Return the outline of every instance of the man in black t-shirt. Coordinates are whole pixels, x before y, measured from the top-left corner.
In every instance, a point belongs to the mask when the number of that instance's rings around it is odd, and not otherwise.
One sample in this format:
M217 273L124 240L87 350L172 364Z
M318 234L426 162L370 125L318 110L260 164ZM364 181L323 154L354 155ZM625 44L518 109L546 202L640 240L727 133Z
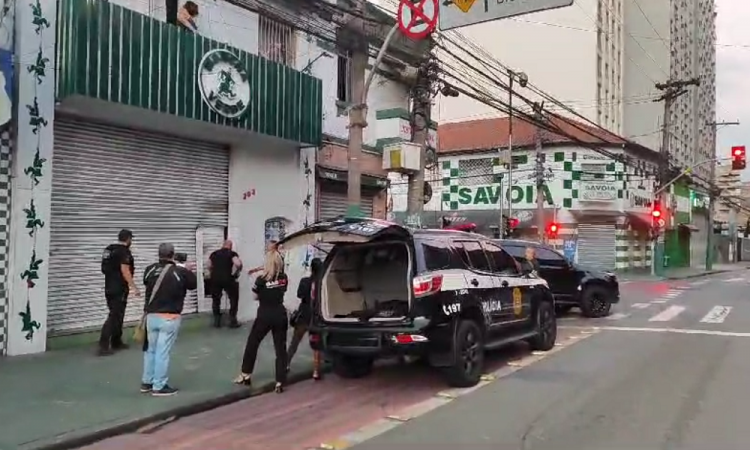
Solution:
M233 251L233 244L231 240L226 240L221 249L213 252L209 258L209 267L212 301L212 305L214 320L214 326L218 328L222 326L221 315L221 301L223 293L226 292L229 299L230 306L229 313L230 319L229 328L238 328L240 325L237 319L239 296L239 284L237 280L242 268L242 262L237 253Z
M122 341L122 331L128 296L132 292L135 296L140 296L140 292L133 280L134 268L134 262L130 247L132 243L133 235L130 230L122 229L118 235L118 242L107 246L102 255L101 270L105 277L105 296L109 312L106 320L102 328L99 343L99 355L103 356L112 354L113 350L126 349L127 345Z

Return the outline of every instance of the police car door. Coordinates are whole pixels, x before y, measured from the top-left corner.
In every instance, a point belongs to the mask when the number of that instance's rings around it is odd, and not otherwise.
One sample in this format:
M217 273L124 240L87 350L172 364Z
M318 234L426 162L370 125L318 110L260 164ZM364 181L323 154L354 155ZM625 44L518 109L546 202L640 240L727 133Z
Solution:
M499 319L505 324L513 324L526 322L531 314L531 291L527 282L523 278L518 264L513 257L497 245L487 242L482 242L483 246L491 264L491 269L500 287L499 294L502 300L503 312Z
M479 241L468 241L463 241L455 242L456 249L461 253L462 258L467 265L468 271L465 275L468 290L472 297L478 302L484 313L486 324L493 325L501 323L502 305L501 300L498 294L499 286L496 279L497 277L492 273L490 263Z

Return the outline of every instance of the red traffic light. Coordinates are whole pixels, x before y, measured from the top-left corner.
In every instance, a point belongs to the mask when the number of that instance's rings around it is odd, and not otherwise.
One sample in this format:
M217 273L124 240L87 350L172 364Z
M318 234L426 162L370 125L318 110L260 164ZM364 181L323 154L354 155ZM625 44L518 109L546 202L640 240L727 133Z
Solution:
M746 153L746 151L745 146L736 146L732 147L732 153L733 157L744 157Z
M548 225L547 230L548 234L553 235L555 235L559 230L559 225L555 223L552 223Z
M512 218L508 219L508 224L510 228L516 228L519 224L519 219L515 218Z
M652 217L655 218L660 218L661 216L661 211L659 210L653 210L652 213Z

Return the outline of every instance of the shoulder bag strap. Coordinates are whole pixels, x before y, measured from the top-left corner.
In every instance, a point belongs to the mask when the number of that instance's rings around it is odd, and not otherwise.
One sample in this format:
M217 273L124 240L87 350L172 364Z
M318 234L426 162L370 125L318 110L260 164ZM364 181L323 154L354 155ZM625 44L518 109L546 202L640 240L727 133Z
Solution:
M157 293L161 285L163 280L166 276L172 269L172 265L170 264L163 269L156 282L152 290L150 298L146 302L146 306L148 306Z

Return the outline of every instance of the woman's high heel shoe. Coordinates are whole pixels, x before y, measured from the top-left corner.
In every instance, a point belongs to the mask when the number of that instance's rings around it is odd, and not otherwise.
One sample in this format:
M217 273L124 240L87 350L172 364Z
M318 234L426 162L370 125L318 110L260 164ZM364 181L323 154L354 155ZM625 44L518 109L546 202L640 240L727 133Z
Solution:
M282 383L277 382L274 389L274 392L278 394L282 393L284 390Z
M252 382L251 381L251 375L242 373L239 376L234 379L234 383L240 385L251 386Z

